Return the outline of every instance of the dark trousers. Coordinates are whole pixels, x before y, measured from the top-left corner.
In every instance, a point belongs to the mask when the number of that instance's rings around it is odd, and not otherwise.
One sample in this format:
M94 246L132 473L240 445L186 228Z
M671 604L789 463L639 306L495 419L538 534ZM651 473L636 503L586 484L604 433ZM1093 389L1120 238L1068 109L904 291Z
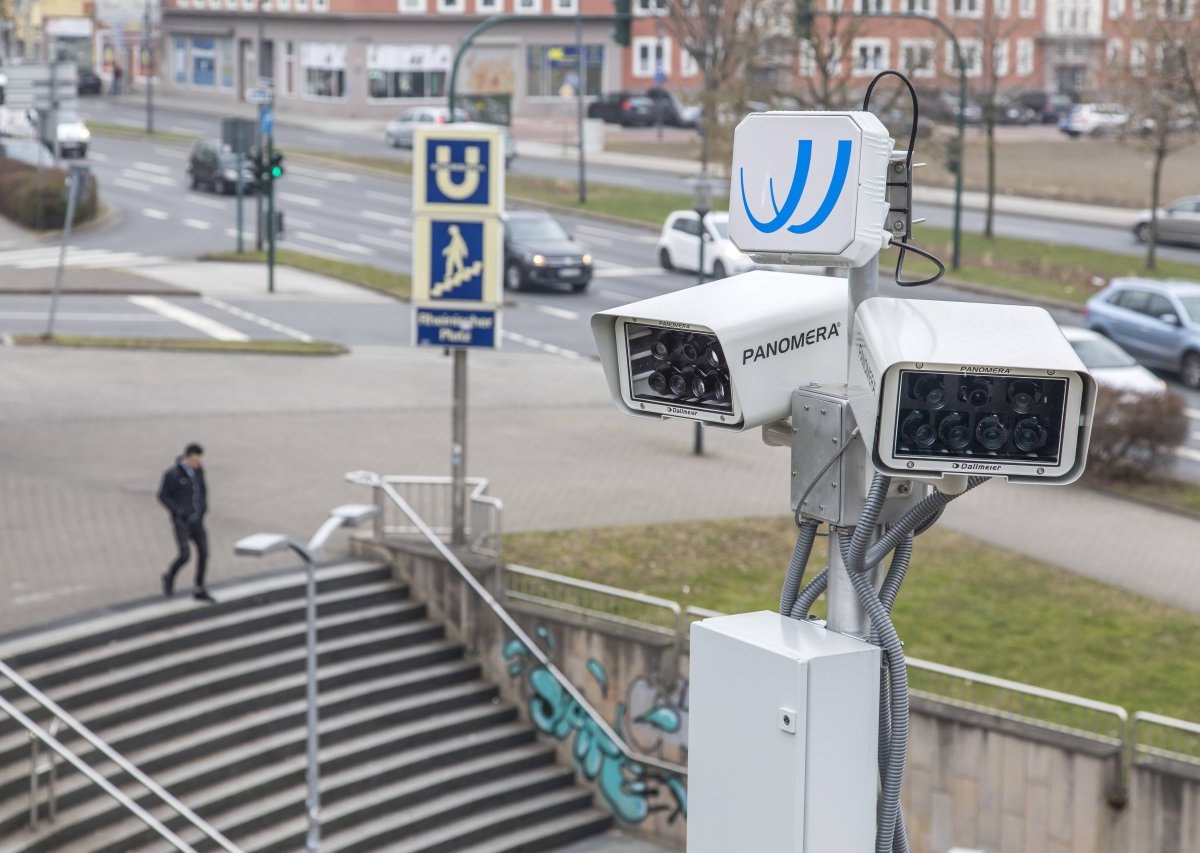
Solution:
M195 543L197 555L194 588L198 589L203 588L208 554L207 536L202 519L192 522L173 520L173 530L179 554L167 570L172 585L178 572L187 562L191 555L190 541Z

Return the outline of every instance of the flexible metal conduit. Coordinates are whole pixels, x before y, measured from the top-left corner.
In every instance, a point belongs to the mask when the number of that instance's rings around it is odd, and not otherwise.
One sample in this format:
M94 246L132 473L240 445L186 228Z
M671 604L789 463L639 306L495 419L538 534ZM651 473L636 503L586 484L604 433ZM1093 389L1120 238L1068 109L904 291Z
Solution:
M228 853L243 853L240 849L185 805L19 674L5 662L0 661L0 673L44 709L48 711L186 820L195 828ZM0 711L6 713L44 744L59 755L176 849L188 853L194 853L194 849L84 761L73 751L27 716L8 700L0 696Z
M664 772L686 777L687 766L635 752L556 666L539 646L521 627L502 605L474 576L449 548L412 509L395 488L384 478L372 472L350 472L345 476L349 482L372 487L383 492L403 512L422 535L454 569L475 594L547 670L601 731L625 757L631 761Z

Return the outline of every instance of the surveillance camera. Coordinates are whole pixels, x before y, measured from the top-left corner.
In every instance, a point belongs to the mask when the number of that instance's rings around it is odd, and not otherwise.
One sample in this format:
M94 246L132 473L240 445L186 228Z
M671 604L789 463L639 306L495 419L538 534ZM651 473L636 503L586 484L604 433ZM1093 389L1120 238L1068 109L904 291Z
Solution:
M847 284L845 279L759 270L659 296L593 315L592 327L604 372L616 404L629 414L660 418L673 417L700 421L715 427L739 431L784 418L789 414L791 390L801 383L845 383L846 371Z
M938 478L956 474L1002 477L1014 482L1068 484L1083 474L1096 398L1096 384L1045 309L1022 306L876 298L865 301L856 312L849 373L851 407L876 469L896 476Z

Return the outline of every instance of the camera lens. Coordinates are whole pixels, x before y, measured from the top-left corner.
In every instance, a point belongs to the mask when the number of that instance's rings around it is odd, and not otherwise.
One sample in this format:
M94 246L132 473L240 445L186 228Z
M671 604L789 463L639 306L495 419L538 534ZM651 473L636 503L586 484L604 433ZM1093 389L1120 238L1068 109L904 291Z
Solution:
M935 376L923 376L916 382L913 390L914 396L930 407L936 409L942 408L946 401L946 393L940 378Z
M1041 425L1037 418L1026 418L1016 424L1014 435L1014 442L1017 448L1024 452L1033 452L1039 450L1046 444L1048 436L1047 431Z
M987 450L994 451L999 450L1004 444L1008 437L1008 430L997 415L989 415L981 420L977 425L975 433L978 440Z
M669 385L668 376L660 371L655 371L648 377L648 383L651 390L658 394L663 394L667 392Z
M942 441L951 449L957 451L965 450L970 445L971 435L967 418L961 413L954 412L948 414L942 419L938 429L938 434Z
M687 340L681 344L678 350L679 359L680 363L686 365L694 363L700 357L700 350L693 341Z
M700 399L705 399L713 393L718 384L718 377L714 374L701 371L697 371L691 383L691 389L694 396Z
M926 414L918 411L912 411L904 419L901 426L901 434L908 441L922 448L929 448L937 441L937 433Z
M709 366L714 368L718 368L722 366L723 360L719 347L715 343L708 346L703 357L703 362Z
M688 395L691 385L690 378L680 371L671 376L669 380L669 387L671 394L677 397L684 397Z
M1040 390L1038 384L1032 381L1023 380L1014 382L1010 387L1008 394L1009 401L1016 413L1021 414L1028 414L1037 403L1040 396Z
M729 387L726 381L719 379L713 383L712 398L715 402L723 404L729 401Z
M960 399L976 407L980 407L987 404L991 395L991 385L990 380L982 379L976 379L960 388Z
M669 359L673 349L677 342L677 335L671 332L667 332L659 335L651 344L650 351L653 358L660 362L665 362Z

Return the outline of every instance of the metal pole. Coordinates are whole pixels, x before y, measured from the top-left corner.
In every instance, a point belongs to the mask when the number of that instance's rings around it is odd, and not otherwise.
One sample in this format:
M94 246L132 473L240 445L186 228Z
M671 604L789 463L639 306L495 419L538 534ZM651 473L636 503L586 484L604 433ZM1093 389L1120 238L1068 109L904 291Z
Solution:
M237 203L236 226L237 230L236 245L238 254L243 253L244 249L243 238L243 229L244 217L243 210L244 192L243 185L244 163L244 153L239 149L237 156L237 168L238 172L236 185Z
M697 285L705 283L704 265L705 259L705 216L708 211L698 210L699 242L697 277ZM703 428L700 422L696 422L694 426L694 436L693 451L694 455L701 456L704 452ZM701 176L701 180L707 180L707 174Z
M77 185L78 176L73 168L68 174L67 182L68 198L66 216L60 248L60 252L52 295L47 327L44 337L48 339L53 337L56 316L62 280L66 252L69 241L76 204Z
M584 128L584 94L586 86L585 66L583 54L582 35L582 20L577 11L575 18L575 42L576 46L578 83L576 91L577 99L578 155L578 193L580 205L585 205L587 201Z
M453 395L451 465L452 481L452 544L458 546L465 544L465 487L467 411L467 351L463 349L455 349L453 355Z
M146 65L143 69L146 80L146 133L152 135L154 131L153 108L153 77L154 61L151 8L151 0L146 0L143 36Z
M255 79L252 87L257 88L262 75L263 56L265 35L265 22L264 5L267 0L258 0L257 7L257 39L255 51ZM263 251L263 217L262 196L261 189L256 195L256 250ZM264 149L264 135L262 131L262 105L259 109L259 128L257 136L260 157Z
M306 848L309 853L317 853L320 841L319 733L317 636L317 590L314 560L306 558L307 579L306 602L306 643L307 759L306 777L307 785L307 829Z
M271 158L273 154L272 138L267 135L267 161L268 179L267 183L268 191L268 215L267 229L268 241L267 256L268 278L268 293L275 293L275 252L276 248L275 241L274 186L275 180L271 172Z
M959 85L959 103L957 123L958 166L955 177L955 196L953 220L953 243L951 263L951 270L959 270L961 261L961 233L962 201L965 160L965 115L967 91L965 63L958 42L955 38L953 42L958 67Z

